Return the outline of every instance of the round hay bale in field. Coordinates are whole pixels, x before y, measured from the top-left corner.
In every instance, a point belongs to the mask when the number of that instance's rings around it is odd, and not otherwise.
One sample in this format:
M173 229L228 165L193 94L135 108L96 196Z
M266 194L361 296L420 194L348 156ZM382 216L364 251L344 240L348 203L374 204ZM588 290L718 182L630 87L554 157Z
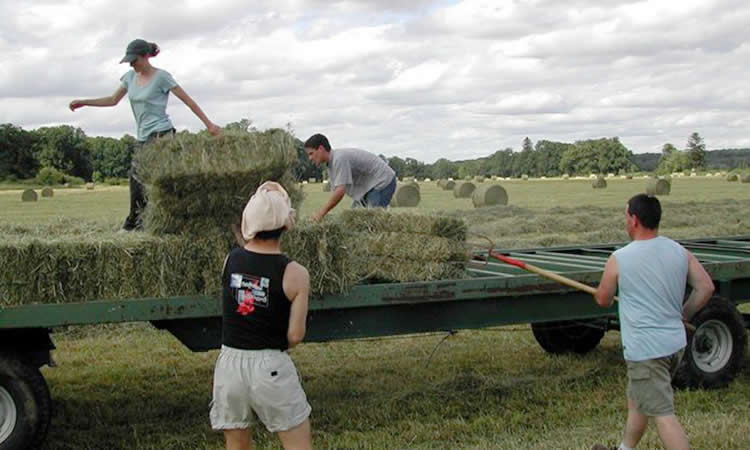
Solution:
M603 189L607 187L607 181L603 178L605 177L597 177L592 183L592 188L597 189Z
M750 174L743 174L740 178L741 183L750 183Z
M443 180L442 184L439 186L444 190L453 190L456 184L455 181L451 180Z
M32 189L27 189L22 192L21 199L24 202L30 202L37 201L38 197L37 193Z
M570 175L566 173L567 174L563 174L562 177L562 179L567 180L570 178Z
M394 207L416 207L419 203L421 198L419 187L414 185L417 183L403 183L405 184L398 185L394 194L390 205Z
M671 191L671 184L669 181L662 179L652 179L647 182L646 193L651 196L658 195L669 195Z
M486 206L499 205L507 205L508 201L508 197L507 193L503 187L497 184L488 184L477 187L472 194L472 202L475 208Z
M50 198L54 196L54 191L53 189L49 187L44 187L41 192L41 196L45 198Z
M322 184L322 188L323 192L330 192L331 190L329 181L324 181Z
M409 184L415 187L419 190L421 191L421 189L419 183L415 180L410 182L406 182L403 184Z
M86 189L89 190L94 190L94 183L90 182L89 182L87 183L86 184Z
M732 182L738 181L738 175L736 174L728 174L726 178L727 181Z
M630 180L634 177L631 175L625 175L625 179Z
M526 174L524 174L521 176L522 180L528 180L529 178L530 177Z
M476 187L473 183L469 182L460 182L456 183L453 189L454 197L457 198L470 198L476 188Z
M70 188L71 186L71 184L70 183L66 183L62 186L65 188Z
M310 183L316 183L317 181L317 179L315 178L309 178L307 181Z
M474 179L474 181L481 183L483 183L485 181L485 177L483 176L475 176Z

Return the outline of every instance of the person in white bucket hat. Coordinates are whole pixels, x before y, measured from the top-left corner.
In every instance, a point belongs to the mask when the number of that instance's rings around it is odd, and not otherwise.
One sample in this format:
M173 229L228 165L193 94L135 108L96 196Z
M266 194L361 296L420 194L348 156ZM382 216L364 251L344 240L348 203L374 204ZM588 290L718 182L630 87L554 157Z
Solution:
M294 364L286 351L301 342L305 336L310 285L308 272L305 267L289 259L281 250L282 233L294 226L295 216L288 194L280 184L268 181L262 184L248 202L242 214L241 235L245 245L233 249L227 257L222 274L222 294L223 312L222 347L215 366L210 417L212 429L224 431L227 449L249 449L252 445L251 427L256 416L270 432L276 433L285 449L312 449L311 428L309 418L311 410Z

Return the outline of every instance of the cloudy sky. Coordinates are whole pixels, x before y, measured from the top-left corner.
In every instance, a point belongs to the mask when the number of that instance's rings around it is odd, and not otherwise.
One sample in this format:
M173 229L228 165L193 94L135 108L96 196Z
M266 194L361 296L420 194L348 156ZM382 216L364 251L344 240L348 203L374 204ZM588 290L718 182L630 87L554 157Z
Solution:
M151 63L168 71L218 125L247 118L260 128L291 125L301 140L318 131L328 135L334 147L354 146L390 156L411 157L427 162L443 157L454 160L484 156L507 146L518 150L524 137L562 141L617 136L633 152L657 152L668 141L683 149L690 133L699 132L709 148L750 147L750 91L747 72L750 55L750 2L739 0L620 1L616 0L386 0L368 1L280 0L197 0L181 2L138 0L0 1L0 120L31 129L47 125L68 124L80 127L89 135L119 136L136 131L127 98L114 108L84 108L72 113L66 108L71 99L100 97L113 94L128 66L117 64L130 40L139 37L158 43L163 51ZM176 98L171 98L168 111L178 129L200 130L203 124Z

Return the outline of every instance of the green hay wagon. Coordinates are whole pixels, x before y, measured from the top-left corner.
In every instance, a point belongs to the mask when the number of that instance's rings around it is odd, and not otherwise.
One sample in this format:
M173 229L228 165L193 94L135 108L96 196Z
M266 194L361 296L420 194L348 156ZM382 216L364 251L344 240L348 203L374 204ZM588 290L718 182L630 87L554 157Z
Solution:
M535 338L548 353L573 352L583 354L594 349L607 331L619 329L616 308L600 309L589 295L524 272L517 268L487 259L487 251L476 253L468 269L472 278L426 282L360 285L345 295L333 295L311 300L306 341L313 342L530 323ZM0 308L0 450L36 447L44 438L50 424L51 404L49 390L38 368L52 363L51 352L54 347L50 336L56 326L146 321L169 332L194 352L220 348L221 327L219 298L203 296L190 296L56 304L35 304ZM695 387L724 387L738 372L745 356L748 316L739 312L737 305L750 299L750 236L739 237L685 240L681 242L703 263L715 282L717 295L693 320L696 330L689 340L687 353L675 383ZM597 245L496 251L588 284L597 284L608 255L623 244Z

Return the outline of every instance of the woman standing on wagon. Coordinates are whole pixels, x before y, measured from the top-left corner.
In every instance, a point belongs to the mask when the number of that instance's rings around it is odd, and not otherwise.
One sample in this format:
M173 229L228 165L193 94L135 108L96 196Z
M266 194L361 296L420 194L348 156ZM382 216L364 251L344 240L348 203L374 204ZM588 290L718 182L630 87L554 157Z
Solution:
M130 42L120 63L128 62L133 69L121 76L121 84L111 96L93 99L77 99L70 102L69 108L73 111L83 106L109 107L117 105L127 92L136 123L138 144L137 150L158 137L175 134L175 129L165 111L170 91L186 104L205 125L209 133L215 136L220 133L220 128L212 122L208 118L198 105L175 81L170 73L151 65L149 58L156 56L159 52L159 47L142 39L137 39ZM121 229L127 231L142 229L141 214L147 202L143 185L138 178L136 165L132 162L129 176L130 196L130 212Z

